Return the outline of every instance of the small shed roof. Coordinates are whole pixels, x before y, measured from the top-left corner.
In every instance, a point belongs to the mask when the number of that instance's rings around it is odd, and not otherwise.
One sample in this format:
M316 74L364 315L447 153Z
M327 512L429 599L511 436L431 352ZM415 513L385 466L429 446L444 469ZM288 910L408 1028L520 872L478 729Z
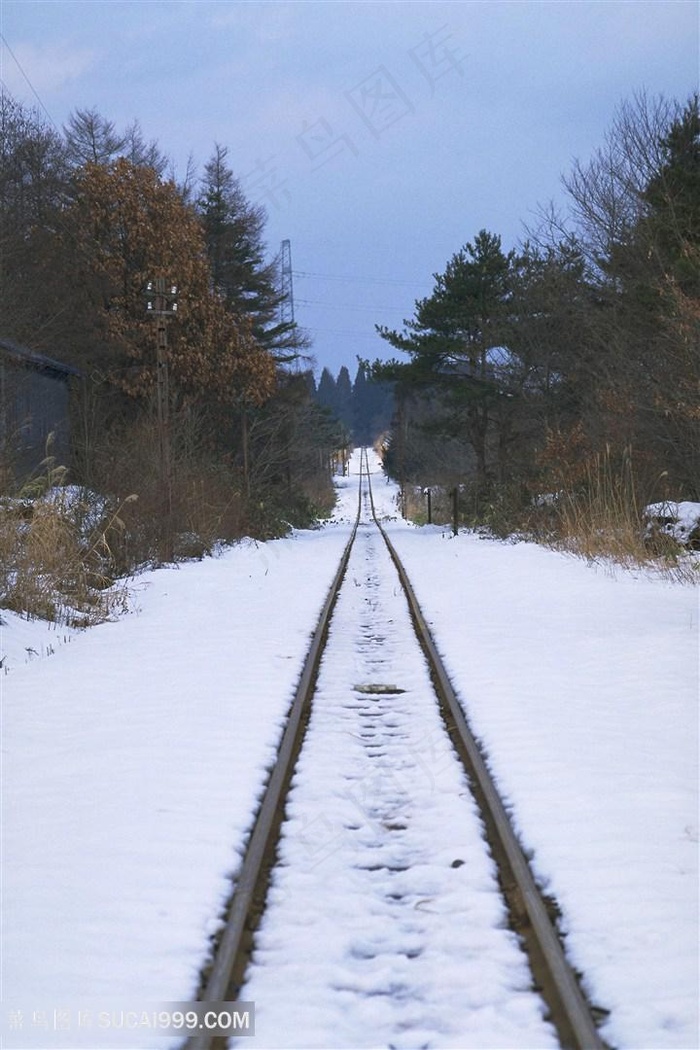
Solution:
M81 377L83 374L79 369L19 345L10 340L0 338L0 350L26 366L45 373L51 374L58 377L69 376Z

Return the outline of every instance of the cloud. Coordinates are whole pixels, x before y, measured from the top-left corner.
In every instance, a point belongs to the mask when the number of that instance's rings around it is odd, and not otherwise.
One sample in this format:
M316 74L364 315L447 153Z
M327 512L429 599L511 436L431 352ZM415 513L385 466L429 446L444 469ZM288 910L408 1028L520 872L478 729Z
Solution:
M73 46L67 42L54 42L43 44L21 43L13 44L11 49L3 42L1 56L2 80L8 90L19 98L35 101L34 91L45 103L49 103L51 94L73 83L96 66L100 54L94 49Z
M607 0L500 0L391 2L307 0L112 0L108 2L0 0L5 35L30 83L60 125L75 108L95 108L121 128L137 117L147 138L155 137L182 173L190 153L201 166L217 141L229 147L229 162L251 200L268 209L267 241L275 248L282 239L291 239L296 267L311 274L370 274L415 285L387 296L387 285L360 285L362 299L346 319L339 307L351 294L335 279L314 290L310 276L301 282L300 299L321 300L337 293L337 304L320 319L321 306L300 306L299 319L321 329L316 352L325 361L352 362L357 348L347 331L360 329L373 339L372 321L411 315L413 297L430 293L432 272L442 271L450 255L485 225L512 246L538 202L561 194L560 176L575 155L585 159L600 144L618 103L640 88L682 98L697 81L698 8L690 2ZM6 48L0 48L3 81L18 97L35 105L36 98ZM376 301L376 316L366 307Z

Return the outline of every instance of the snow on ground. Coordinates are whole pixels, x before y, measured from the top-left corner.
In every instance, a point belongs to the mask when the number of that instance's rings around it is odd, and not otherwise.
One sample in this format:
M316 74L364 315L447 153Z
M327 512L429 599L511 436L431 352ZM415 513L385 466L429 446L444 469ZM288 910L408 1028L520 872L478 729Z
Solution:
M0 691L2 762L2 1023L7 1050L34 1040L34 1046L107 1046L88 1031L51 1032L50 1009L95 1002L152 1003L190 999L245 838L309 639L355 515L357 478L340 479L340 509L328 527L267 544L242 543L219 557L143 575L134 582L136 614L71 636L2 613ZM614 574L530 544L505 544L394 521L389 525L451 672L538 873L561 904L568 951L584 972L593 1000L612 1012L603 1034L619 1048L698 1048L697 811L698 591L619 571ZM395 514L395 488L375 477L375 499L381 512ZM151 1036L129 1044L122 1032L114 1046L167 1047L174 1041ZM24 1009L23 1032L11 1032L19 1007Z
M70 628L45 621L28 620L16 613L0 608L0 688L2 688L2 677L20 666L54 654L58 648L70 642L76 633L75 629Z
M597 568L529 544L499 544L465 534L454 539L438 531L389 529L406 567L473 728L485 748L499 788L509 804L523 842L532 853L535 872L561 905L568 954L584 974L591 1000L612 1012L602 1034L613 1046L641 1048L679 1047L688 1050L700 1046L698 1019L698 590Z
M18 666L2 678L2 1002L7 1011L23 1006L26 1019L36 1010L101 1001L133 1003L187 1000L195 994L209 936L229 890L229 881L275 748L309 640L348 535L348 526L337 525L263 545L246 542L215 559L145 574L134 583L139 612L74 636L49 657ZM2 651L16 652L11 633L28 634L15 620L3 629ZM86 1032L84 1045L94 1047L94 1033Z
M652 504L645 507L644 516L651 527L670 537L680 544L687 545L692 540L696 541L700 540L700 503L687 501L677 502L666 501Z

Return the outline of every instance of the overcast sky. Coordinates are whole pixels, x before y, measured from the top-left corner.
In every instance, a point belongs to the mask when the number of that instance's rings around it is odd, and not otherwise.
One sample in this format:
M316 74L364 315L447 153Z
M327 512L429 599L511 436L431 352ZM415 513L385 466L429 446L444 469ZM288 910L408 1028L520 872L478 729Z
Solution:
M229 148L229 160L251 200L266 206L268 255L276 255L283 239L291 241L296 320L311 333L317 370L347 365L354 378L358 355L372 359L393 353L374 331L375 322L398 327L452 256L483 227L502 236L505 249L515 246L540 203L561 198L560 178L575 157L587 159L600 143L619 103L641 89L684 100L698 87L699 20L697 0L574 2L272 2L137 0L0 0L1 78L6 88L62 127L74 109L94 108L121 128L138 118L147 139L156 139L182 177L190 154L201 172L215 141Z

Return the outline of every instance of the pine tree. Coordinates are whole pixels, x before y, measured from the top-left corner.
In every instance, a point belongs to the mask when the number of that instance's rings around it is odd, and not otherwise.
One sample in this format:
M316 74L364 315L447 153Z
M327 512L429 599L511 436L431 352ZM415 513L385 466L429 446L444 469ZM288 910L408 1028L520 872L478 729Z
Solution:
M619 108L603 146L586 166L578 164L566 182L589 264L589 281L594 291L579 352L587 367L588 391L583 425L593 451L609 445L620 451L634 449L649 476L654 472L693 495L697 494L700 471L700 429L696 405L700 370L697 348L700 328L700 123L697 95L684 106L660 97L653 100L641 94Z
M353 419L353 389L348 369L346 366L342 366L339 371L336 383L336 394L337 402L336 413L339 420L349 434L352 434L354 420Z
M264 208L249 204L239 181L227 163L228 149L216 143L214 151L205 168L205 174L197 206L202 222L215 289L230 308L249 317L255 339L281 362L293 360L307 344L294 322L279 322L279 310L284 298L278 286L277 261L265 262L265 246L262 238L267 217Z
M653 235L658 262L683 292L696 297L700 296L700 96L695 94L661 140L663 164L659 172L651 179L643 193L650 210L645 224Z
M389 428L394 408L394 398L391 384L380 382L370 377L367 362L360 361L353 386L353 431L355 443L364 446L370 445Z
M64 269L54 270L48 263L49 246L69 190L70 176L64 144L60 136L37 112L26 107L3 90L0 95L0 311L4 335L51 353L51 340L58 326L67 324L65 295L62 303L48 302L56 285L62 281Z
M317 397L317 387L313 371L310 369L304 370L303 376L307 389L310 398L315 401Z
M371 443L370 428L370 408L366 370L363 364L359 364L353 385L353 435L356 445L365 446Z
M316 398L320 406L328 411L333 417L337 417L338 413L338 400L336 382L332 374L328 368L324 367L321 374L316 394Z
M488 488L491 472L489 461L489 434L497 419L496 406L502 395L500 385L494 374L490 353L501 345L507 322L513 272L516 260L514 252L503 254L500 237L483 230L449 261L443 274L434 274L435 285L432 294L416 303L415 315L402 334L378 325L377 332L393 346L409 354L410 365L395 365L376 374L380 377L400 379L402 383L439 391L445 411L445 433L465 433L474 453L478 488L483 492Z

